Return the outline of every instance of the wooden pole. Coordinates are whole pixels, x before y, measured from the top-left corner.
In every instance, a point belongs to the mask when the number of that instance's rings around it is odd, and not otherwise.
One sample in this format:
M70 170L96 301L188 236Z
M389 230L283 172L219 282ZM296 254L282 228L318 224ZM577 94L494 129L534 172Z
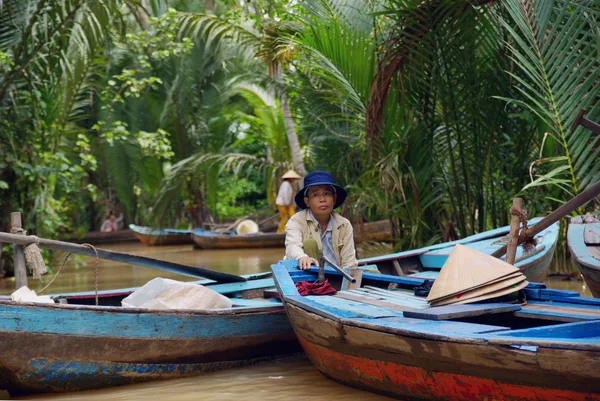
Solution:
M171 262L158 260L146 257L111 251L99 248L96 248L99 258L133 264L172 272L193 277L206 278L222 282L239 282L248 281L244 277L215 271L198 267L183 265ZM85 245L79 245L61 241L49 240L38 237L37 241L38 247L49 249L79 254L92 257L96 256L93 250ZM27 245L36 242L35 238L28 236L24 236L5 233L0 233L0 242L12 243L19 245Z
M14 253L14 265L15 285L17 289L28 285L26 267L24 252L22 245L15 244L13 245ZM10 214L11 229L15 234L17 236L23 236L25 239L25 233L21 231L22 229L22 220L20 212L14 212Z
M528 228L528 229L525 233L525 238L532 238L537 234L567 215L574 210L583 205L597 196L600 195L600 181L598 181L583 192L582 192L568 202L564 204L533 226ZM507 245L504 245L492 254L492 256L499 258L505 254L507 250ZM523 242L520 238L519 243Z
M507 247L506 262L514 266L518 242L519 230L521 221L519 216L511 213L511 219L509 239L508 238ZM522 198L513 198L512 209L510 210L521 210L522 202Z

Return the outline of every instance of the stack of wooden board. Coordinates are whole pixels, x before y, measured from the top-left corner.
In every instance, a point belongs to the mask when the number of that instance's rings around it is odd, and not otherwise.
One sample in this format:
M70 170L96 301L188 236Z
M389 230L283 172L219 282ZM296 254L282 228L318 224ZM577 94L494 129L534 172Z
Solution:
M454 304L466 304L507 295L522 289L526 287L528 283L524 275L514 266L491 256L462 245L458 244L451 253L441 270L426 300L433 306L440 306Z

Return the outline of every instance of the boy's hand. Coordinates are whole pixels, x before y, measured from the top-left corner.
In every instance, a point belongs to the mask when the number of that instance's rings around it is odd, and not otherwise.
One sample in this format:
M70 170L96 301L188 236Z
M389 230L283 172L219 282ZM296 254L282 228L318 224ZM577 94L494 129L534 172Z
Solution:
M307 256L303 257L302 257L298 260L299 262L298 268L302 270L309 270L311 265L312 264L313 264L318 267L319 266L319 262L315 259Z

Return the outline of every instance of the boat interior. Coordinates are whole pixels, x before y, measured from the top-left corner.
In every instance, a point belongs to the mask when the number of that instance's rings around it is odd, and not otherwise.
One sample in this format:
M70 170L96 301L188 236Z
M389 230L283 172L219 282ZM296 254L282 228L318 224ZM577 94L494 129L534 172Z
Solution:
M242 282L218 284L210 280L201 280L197 282L233 300L233 308L239 309L258 308L266 308L281 307L281 302L272 296L272 292L264 291L268 288L272 288L273 282L271 278L258 278ZM82 293L64 294L52 296L56 303L62 304L81 305L95 305L95 300L96 296L95 292L86 292ZM98 296L98 302L99 306L121 306L121 301L132 293L136 289L122 289L124 290L99 291Z
M296 295L286 296L287 301L343 323L371 326L379 330L394 332L416 331L423 335L446 336L456 333L469 336L499 337L497 341L502 342L501 337L509 336L511 345L520 343L512 337L546 337L558 341L570 342L575 338L593 342L600 340L600 299L581 297L578 292L548 289L543 283L531 283L523 290L527 301L520 304L516 298L510 299L504 298L484 303L478 303L430 307L424 297L414 296L414 288L423 284L423 278L396 276L363 271L360 288L348 289L350 283L334 270L326 267L326 278L338 292L330 296L311 295L300 297ZM318 280L318 267L307 271L296 270L287 266L289 276L293 282ZM280 263L272 268L286 268L284 263Z

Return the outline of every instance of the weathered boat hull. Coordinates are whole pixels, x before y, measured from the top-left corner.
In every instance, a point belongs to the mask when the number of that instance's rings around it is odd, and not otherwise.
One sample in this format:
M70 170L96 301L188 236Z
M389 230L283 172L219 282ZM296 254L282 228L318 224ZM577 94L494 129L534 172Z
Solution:
M340 291L334 296L300 296L293 282L314 279L316 271L296 271L290 260L273 265L274 279L299 342L313 364L327 377L344 384L404 400L415 399L440 401L481 400L533 401L546 400L600 400L600 302L573 292L547 289L541 284L530 285L527 290L529 304L525 306L506 304L457 305L433 308L426 305L413 307L414 295L405 295L409 300L403 301L402 291L383 291L389 283L405 286L419 285L412 279L362 272L363 287L357 290ZM469 315L463 312L470 309L483 311Z
M145 244L150 246L165 245L175 245L192 244L193 242L191 235L191 230L174 230L170 229L162 230L154 230L148 227L136 226L132 224L129 226L138 240Z
M195 229L192 234L192 239L199 248L206 249L227 249L250 248L260 248L281 247L285 247L285 233L264 233L237 235L238 234L223 234L219 232Z
M593 296L600 299L600 244L586 244L585 239L586 230L597 232L596 235L600 236L600 224L581 224L571 223L568 230L567 239L572 259L576 264Z
M329 340L327 347L316 344L322 339L310 341L304 337L304 333L297 331L299 341L310 360L323 374L333 380L349 386L384 394L404 400L413 399L462 401L467 400L526 400L530 401L547 400L600 400L598 385L580 369L576 388L571 387L575 382L571 377L569 388L557 388L563 381L568 369L571 376L573 371L565 365L552 371L543 368L527 369L526 365L539 366L538 358L550 366L557 355L550 352L546 353L542 350L527 357L525 352L496 349L491 352L489 347L455 344L444 346L431 342L421 341L411 338L343 326L341 330L349 330L343 338L354 337L350 342ZM600 353L580 351L574 354L585 354L585 360L597 360ZM508 371L500 366L503 360L507 366L522 365L519 372ZM298 320L307 320L305 316L291 321L296 328ZM476 358L490 366L475 364ZM462 356L462 360L453 359L451 355ZM401 345L400 349L388 346L391 344ZM595 367L585 367L592 369L600 367L596 362ZM465 365L471 360L470 366ZM527 375L526 381L522 375Z
M418 249L358 260L359 265L375 265L383 273L403 276L408 275L417 275L423 272L431 272L441 269L456 244L461 244L486 254L490 254L503 245L510 228L506 226L464 238L456 241L438 244ZM539 242L533 251L526 252L522 247L518 247L515 264L529 281L543 281L554 252L558 238L559 229L558 224L553 224L535 237ZM541 219L537 218L530 221L531 226Z
M8 390L12 395L29 393L75 391L113 386L157 379L187 376L209 371L245 365L298 351L297 343L282 306L258 310L180 311L155 311L114 307L93 307L68 305L16 304L10 301L0 301L0 388Z

